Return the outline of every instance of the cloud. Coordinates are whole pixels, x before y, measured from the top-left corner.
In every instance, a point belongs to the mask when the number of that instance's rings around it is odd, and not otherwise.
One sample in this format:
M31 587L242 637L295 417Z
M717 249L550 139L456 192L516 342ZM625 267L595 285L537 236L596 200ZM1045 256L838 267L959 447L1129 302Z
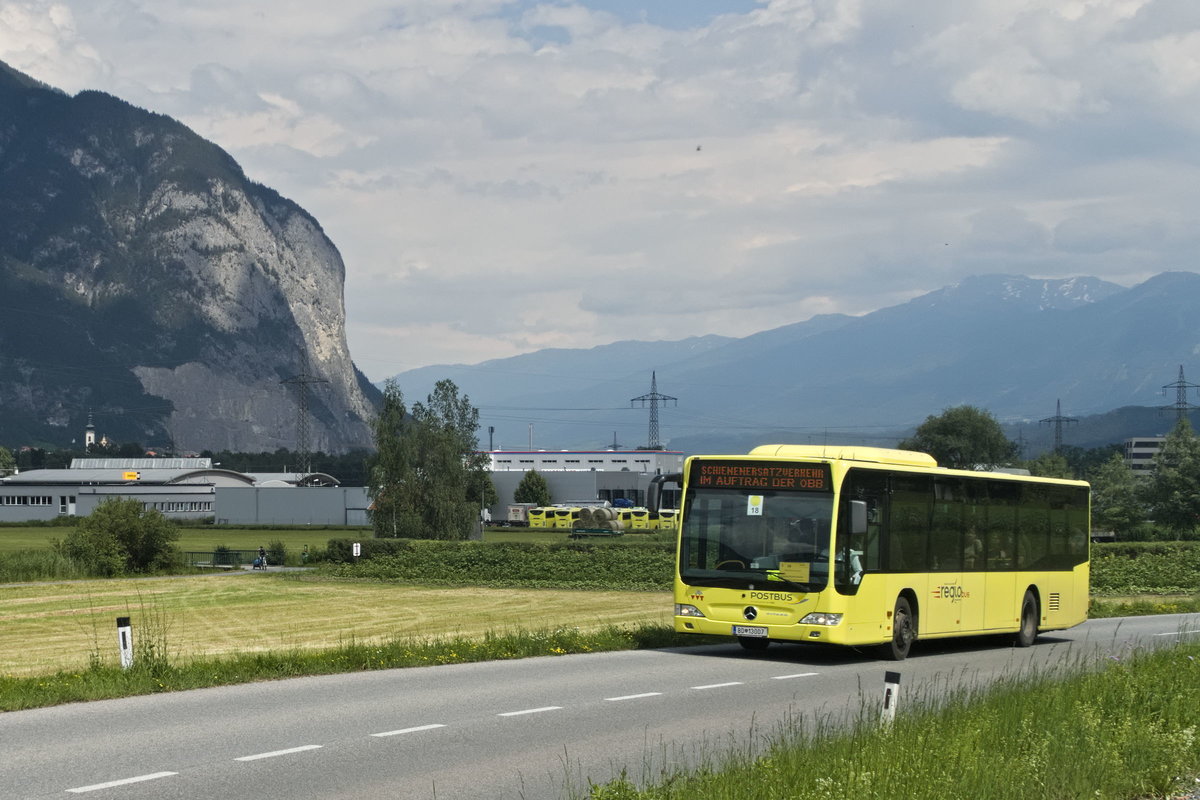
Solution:
M1200 10L1181 0L1070 0L1063 2L964 0L887 4L826 0L698 0L673 17L668 6L626 0L367 0L237 3L230 0L0 0L0 60L71 92L94 87L179 118L235 155L252 179L272 186L313 213L346 258L348 331L352 353L373 379L428 362L474 362L543 346L591 346L616 339L748 333L825 313L861 313L981 272L1028 272L1046 277L1092 274L1127 284L1157 270L1191 268L1200 192L1194 144L1200 117Z
M73 12L69 4L49 3L0 3L0 58L52 86L69 91L90 88L108 81L108 71L100 54L77 31Z

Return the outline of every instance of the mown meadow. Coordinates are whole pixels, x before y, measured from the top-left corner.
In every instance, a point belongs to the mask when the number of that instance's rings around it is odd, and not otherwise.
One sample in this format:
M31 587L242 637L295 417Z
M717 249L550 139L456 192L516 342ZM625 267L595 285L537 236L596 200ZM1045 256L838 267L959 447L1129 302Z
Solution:
M289 555L309 544L314 569L296 572L234 573L86 580L50 547L56 529L18 530L14 538L37 541L38 547L0 549L0 708L22 708L65 701L350 670L674 644L697 644L695 637L678 637L670 630L672 544L660 535L571 541L562 533L503 530L482 542L378 540L340 530L216 529L183 529L183 545L200 550L224 546L250 550L265 542L286 542ZM1093 616L1200 611L1200 542L1097 545L1093 561ZM116 666L115 617L132 616L141 667L123 674ZM357 540L363 549L360 559L350 555ZM0 542L14 531L0 528Z

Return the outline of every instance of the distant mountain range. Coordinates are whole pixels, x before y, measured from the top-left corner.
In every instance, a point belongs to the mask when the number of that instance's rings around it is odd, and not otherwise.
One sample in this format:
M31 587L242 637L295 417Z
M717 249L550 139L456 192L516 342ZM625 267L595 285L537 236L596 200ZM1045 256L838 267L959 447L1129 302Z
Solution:
M512 448L565 448L605 446L615 435L626 448L648 443L648 410L630 400L648 393L653 372L659 393L679 398L659 404L660 443L687 451L740 451L766 441L802 442L832 440L893 444L929 415L967 403L989 410L1036 451L1048 447L1054 426L1039 422L1054 416L1060 400L1063 416L1081 420L1064 424L1064 442L1088 447L1168 430L1175 419L1156 408L1175 402L1162 388L1176 380L1181 365L1200 380L1200 274L1171 271L1128 289L1090 276L1051 281L1011 275L977 276L897 305L858 317L829 315L739 338L708 336L672 342L624 342L583 350L548 350L479 364L425 367L394 376L407 398L423 398L438 378L452 378L480 409L485 443Z
M310 214L269 188L251 182L228 154L178 122L93 90L68 96L0 63L0 444L80 447L89 413L93 413L97 432L114 440L186 450L271 450L297 447L299 390L308 390L310 448L337 451L372 443L369 424L379 392L355 369L346 346L343 299L344 267L339 253Z

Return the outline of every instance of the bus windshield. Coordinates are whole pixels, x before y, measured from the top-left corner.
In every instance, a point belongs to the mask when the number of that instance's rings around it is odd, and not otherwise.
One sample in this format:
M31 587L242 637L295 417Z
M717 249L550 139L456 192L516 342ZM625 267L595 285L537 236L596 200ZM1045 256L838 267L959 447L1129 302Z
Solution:
M679 571L682 582L689 585L734 588L757 588L776 587L806 592L821 591L828 581L833 495L827 492L770 491L737 489L698 488L688 490L683 511L684 521L681 534Z

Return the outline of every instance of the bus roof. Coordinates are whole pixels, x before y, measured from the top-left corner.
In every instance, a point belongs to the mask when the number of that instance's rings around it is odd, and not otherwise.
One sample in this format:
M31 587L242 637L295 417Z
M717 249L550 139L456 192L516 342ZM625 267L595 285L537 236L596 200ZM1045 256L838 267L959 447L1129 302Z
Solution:
M844 460L870 462L930 468L938 467L936 460L928 454L913 451L859 446L827 445L798 445L776 444L759 446L750 451L750 455L795 458Z

